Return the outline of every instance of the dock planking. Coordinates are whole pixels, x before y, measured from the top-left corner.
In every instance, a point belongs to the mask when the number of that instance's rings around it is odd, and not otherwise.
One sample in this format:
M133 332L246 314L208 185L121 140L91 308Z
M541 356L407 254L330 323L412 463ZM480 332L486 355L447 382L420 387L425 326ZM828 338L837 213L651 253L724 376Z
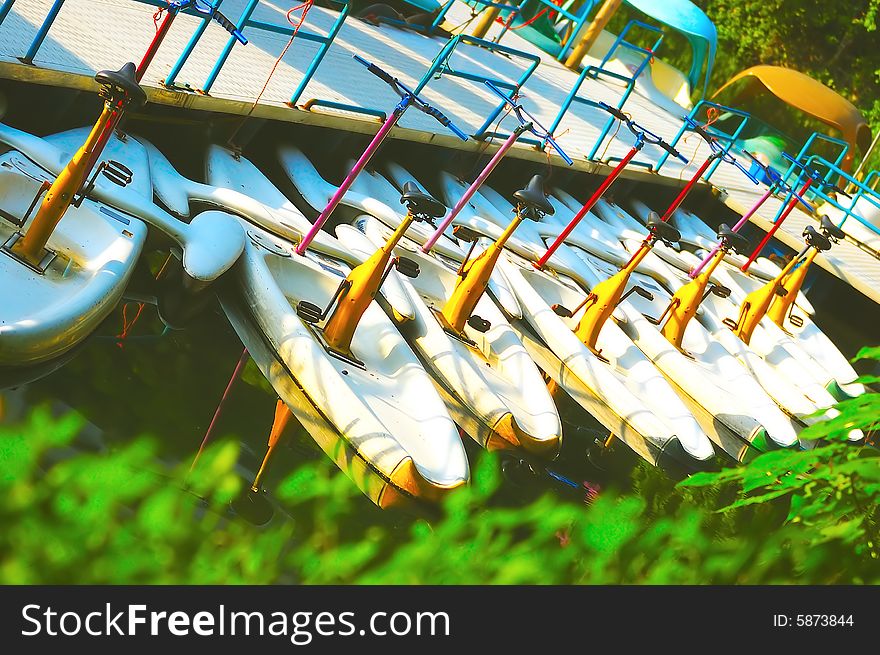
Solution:
M376 26L348 17L296 107L289 106L290 95L302 79L319 45L298 38L278 65L252 115L256 117L370 134L378 128L375 117L321 107L310 112L302 107L309 99L318 99L388 111L398 100L389 88L370 79L368 73L353 58L354 53L375 62L410 86L416 86L446 41L386 25ZM49 0L17 0L0 28L0 77L62 87L96 89L92 77L98 69L118 67L130 59L137 61L155 32L155 7L132 0L66 0L31 66L17 59L24 55L53 3ZM289 36L256 29L247 29L248 46L235 46L208 94L199 93L229 35L215 25L209 26L170 89L162 84L202 19L181 13L142 82L152 103L191 109L241 115L249 112ZM505 34L504 45L541 56L542 62L522 87L522 100L539 121L548 126L578 76L513 32ZM445 75L430 81L422 94L469 134L478 129L497 103L491 92L479 83ZM575 161L575 169L601 175L611 170L610 164L585 159L600 134L606 117L602 111L574 103L556 131L557 141ZM817 264L880 304L880 258L848 240L816 259ZM623 109L643 125L668 140L675 136L686 110L639 81ZM629 166L624 177L653 184L682 186L710 150L695 134L681 140L678 148L691 162L686 166L671 158L657 173L640 166ZM515 81L527 63L468 44L457 49L450 63L458 69ZM484 143L457 139L424 114L408 111L390 137L477 152ZM731 166L722 163L710 181L727 192L725 204L740 214L762 193ZM623 84L606 79L585 81L580 95L615 105L623 90ZM797 209L776 233L778 241L799 250L804 225L816 220ZM304 28L325 35L337 17L336 12L317 6L310 8ZM623 156L633 142L633 137L623 128L598 151L603 159ZM259 4L252 18L285 26L288 7L269 2ZM558 157L520 143L509 157L564 165ZM752 221L767 230L780 201L771 199ZM458 2L447 16L452 25L466 24L471 10ZM224 0L220 9L235 22L247 0ZM639 159L656 162L663 152L654 146L646 146ZM516 124L509 115L499 122L497 130L508 133ZM621 62L612 60L608 66L622 73L628 72ZM496 25L486 36L491 40L500 28Z

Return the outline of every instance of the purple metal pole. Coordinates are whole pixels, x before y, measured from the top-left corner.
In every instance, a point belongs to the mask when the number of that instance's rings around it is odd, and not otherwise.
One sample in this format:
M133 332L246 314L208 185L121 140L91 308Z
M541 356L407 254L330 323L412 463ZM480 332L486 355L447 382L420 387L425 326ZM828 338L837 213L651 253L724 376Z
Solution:
M512 132L482 171L466 191L429 239L425 243L420 249L424 253L428 254L444 232L476 192L482 185L507 152L517 140L524 130L518 129Z
M316 220L312 227L299 243L295 250L297 254L302 255L308 247L342 199L357 177L378 149L384 139L400 118L408 103L402 102L388 117L366 149Z
M750 219L758 210L773 194L773 188L769 186L767 190L764 194L741 218L732 228L732 232L738 232L741 227L747 223ZM720 248L720 244L716 244L714 248L710 251L696 267L689 272L689 278L696 278L703 269Z

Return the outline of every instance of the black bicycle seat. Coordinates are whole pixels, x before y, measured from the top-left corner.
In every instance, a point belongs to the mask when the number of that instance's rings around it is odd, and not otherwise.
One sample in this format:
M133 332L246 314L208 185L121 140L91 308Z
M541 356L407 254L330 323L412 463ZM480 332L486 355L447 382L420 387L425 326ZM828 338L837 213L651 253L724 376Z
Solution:
M409 210L414 214L426 215L435 218L441 217L445 215L447 209L445 205L428 194L421 191L414 182L409 181L404 184L400 200L401 204L405 204Z
M803 236L808 244L820 251L826 251L830 249L832 244L829 239L818 231L812 226L808 226L804 229Z
M718 238L724 240L728 249L738 253L742 253L749 248L749 243L747 239L741 235L731 230L727 224L721 224L717 233Z
M102 85L109 85L125 92L129 99L131 104L135 106L140 106L146 103L146 94L136 80L136 67L132 62L128 62L117 71L104 70L100 71L96 74L94 79Z
M828 216L823 215L820 221L820 229L822 233L838 240L845 238L845 234L843 230L832 222Z
M517 202L529 208L546 215L551 215L555 212L553 207L546 197L543 190L543 177L540 175L534 175L525 188L517 191L513 194Z
M679 230L669 223L662 221L659 215L655 212L651 211L646 222L646 225L653 235L668 243L674 243L679 241L681 236Z

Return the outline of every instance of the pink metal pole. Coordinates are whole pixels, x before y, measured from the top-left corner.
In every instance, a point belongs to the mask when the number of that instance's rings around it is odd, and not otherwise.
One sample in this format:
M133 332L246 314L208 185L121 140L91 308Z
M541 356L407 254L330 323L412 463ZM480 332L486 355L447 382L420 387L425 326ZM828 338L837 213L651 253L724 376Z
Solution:
M409 102L402 102L388 117L366 149L316 220L310 229L297 246L295 250L297 254L302 255L331 215L357 177L378 149L382 142L400 118Z
M508 137L483 170L474 181L430 237L421 248L422 253L429 253L444 232L476 192L483 184L494 169L517 140L524 130L518 128Z
M741 218L732 228L732 232L738 232L750 219L758 210L773 194L773 188L769 186L767 190ZM697 277L703 269L720 248L720 244L716 244L714 247L695 268L690 271L689 275L692 279Z

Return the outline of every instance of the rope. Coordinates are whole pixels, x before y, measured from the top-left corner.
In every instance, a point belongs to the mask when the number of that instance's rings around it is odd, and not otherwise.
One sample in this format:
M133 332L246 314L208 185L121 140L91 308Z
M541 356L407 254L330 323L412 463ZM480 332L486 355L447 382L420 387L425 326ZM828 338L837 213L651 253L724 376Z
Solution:
M512 31L516 31L532 24L542 16L549 10L545 8L529 19L525 21L521 24L517 26L509 26L508 29ZM495 19L500 22L500 19Z
M715 123L720 117L720 113L716 107L710 106L706 108L706 122L701 127L706 128ZM690 158L693 162L704 140L700 137L694 150ZM680 172L679 177L679 181L683 181L683 175L688 166L684 166ZM695 134L691 133L683 138L682 141L685 145L689 138Z
M288 11L286 15L287 20L294 29L289 40L274 63L261 89L252 105L248 111L241 119L239 123L229 138L228 144L234 148L234 140L247 120L255 110L266 90L279 65L293 43L300 29L305 22L309 11L313 5L314 0L306 0L300 4L295 6ZM301 10L301 15L296 23L292 17L292 14Z
M138 302L138 309L136 314L129 324L127 320L127 308L130 303L126 303L123 307L123 325L122 330L117 336L117 347L124 348L123 342L129 335L140 317L144 307L144 303ZM154 278L158 281L162 277L172 257L171 252L169 254Z
M517 26L510 26L517 15L517 12L512 12L506 21L499 17L495 19L496 22L503 25L508 29L512 31L516 31L525 27L529 26L549 11L554 14L559 13L548 8L544 8L534 16L526 20L521 24ZM560 2L553 0L554 4L560 7Z
M608 139L599 159L601 162L605 159L608 150L619 132L622 122L623 121L617 120L615 130L610 139ZM630 119L632 118L631 114L625 113L626 116Z
M474 177L477 172L476 169L480 160L487 150L499 129L502 122L510 113L513 109L509 105L505 104L505 109L496 122L492 131L492 136L485 140L485 141L478 150L475 156L474 162L471 167L468 179ZM512 96L512 99L515 103L521 96L520 92L515 92Z
M157 34L160 28L159 21L165 11L165 7L159 7L152 17L154 22L154 27Z
M117 340L117 346L122 349L124 348L123 341L127 338L135 324L139 318L144 308L144 303L137 302L138 309L132 320L129 323L127 315L128 313L128 308L132 303L128 302L123 305L123 310L122 315L123 323L121 332L116 336Z

